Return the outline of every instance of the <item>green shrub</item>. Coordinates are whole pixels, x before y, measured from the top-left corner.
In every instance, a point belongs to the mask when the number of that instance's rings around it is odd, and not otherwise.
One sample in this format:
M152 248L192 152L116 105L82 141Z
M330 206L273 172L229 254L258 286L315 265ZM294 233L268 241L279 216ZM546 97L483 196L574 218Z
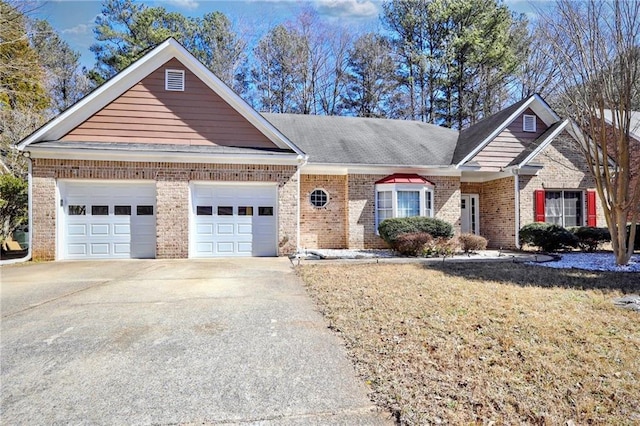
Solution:
M402 255L409 256L418 256L423 254L425 246L433 241L433 238L430 234L422 232L423 233L413 233L403 234L397 237L395 240L392 248Z
M381 237L393 248L394 242L401 234L423 233L427 233L436 238L451 238L453 235L453 225L439 219L434 218L415 216L417 217L397 218L386 219L379 225L378 230Z
M611 236L608 228L582 226L584 227L575 227L569 228L569 231L573 233L577 238L577 245L582 251L593 252L602 244L611 241Z
M424 247L423 255L426 257L439 257L441 256L446 257L454 255L458 247L458 243L455 238L451 238L439 237L426 244Z
M519 239L521 244L526 244L537 247L545 252L555 252L561 249L573 248L577 247L578 238L566 229L558 225L547 223L536 222L524 226L520 230Z
M470 252L481 250L485 250L488 243L487 239L481 236L469 233L465 233L458 236L458 240L460 247L463 252L467 254Z
M636 250L640 250L640 223L636 224L636 232L634 242L634 251ZM627 225L627 244L629 244L631 225L629 225L631 224Z

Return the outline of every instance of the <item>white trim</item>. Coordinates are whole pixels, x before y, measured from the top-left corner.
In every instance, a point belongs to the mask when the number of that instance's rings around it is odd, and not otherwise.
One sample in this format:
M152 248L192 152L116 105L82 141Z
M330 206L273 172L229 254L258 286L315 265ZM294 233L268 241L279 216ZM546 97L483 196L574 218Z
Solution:
M483 149L517 118L520 115L528 108L537 109L539 109L538 117L542 119L547 125L560 120L560 119L539 95L534 94L499 126L472 151L459 162L455 166L460 167L478 154ZM539 115L548 115L544 118Z
M191 152L154 151L114 150L105 149L101 150L96 149L70 148L37 147L37 145L29 148L32 158L80 160L119 161L140 162L161 162L184 163L198 163L247 164L294 165L300 164L301 156L293 153L249 154L210 154Z
M165 69L165 91L177 91L181 92L185 91L185 71L177 69ZM177 83L177 86L173 86L173 85ZM173 76L173 78L169 77Z
M145 77L173 58L177 59L188 69L260 131L278 147L284 149L290 149L300 155L305 156L304 152L299 148L220 80L173 38L169 38L71 107L33 133L18 144L18 149L22 151L33 142L58 140L74 128L110 103Z
M532 160L553 141L558 134L563 131L569 122L566 118L558 127L558 128L553 131L538 147L521 162L519 163L517 167L523 167Z
M470 228L469 232L475 235L480 235L480 211L479 200L480 202L479 194L475 193L460 193L461 201L463 196L467 196L471 205L472 199L475 204L475 215L472 209L470 204L468 207L470 215L470 219L469 228ZM475 233L473 227L473 220L475 220Z
M514 220L515 226L515 246L518 250L521 248L519 240L520 216L520 192L519 177L518 170L514 168L513 172L514 180L514 194L515 216Z
M522 130L523 132L534 133L537 131L537 115L523 114L522 126ZM526 127L528 123L532 127Z

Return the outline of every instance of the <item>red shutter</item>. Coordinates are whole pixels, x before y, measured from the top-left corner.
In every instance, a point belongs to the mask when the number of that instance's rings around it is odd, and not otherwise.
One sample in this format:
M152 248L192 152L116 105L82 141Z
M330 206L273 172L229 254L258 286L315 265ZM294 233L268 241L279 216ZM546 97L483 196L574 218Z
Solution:
M597 227L596 218L597 217L596 212L596 192L592 190L587 190L587 226L592 227Z
M534 190L535 198L535 222L545 222L545 190Z

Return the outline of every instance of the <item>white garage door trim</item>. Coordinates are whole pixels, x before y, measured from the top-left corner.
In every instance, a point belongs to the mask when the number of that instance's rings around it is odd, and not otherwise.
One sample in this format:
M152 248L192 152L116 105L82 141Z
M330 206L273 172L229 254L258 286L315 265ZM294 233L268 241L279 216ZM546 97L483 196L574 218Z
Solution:
M189 258L277 256L278 230L278 188L276 183L252 182L223 183L209 182L191 182L190 187L189 240Z
M57 186L57 204L58 208L56 258L72 260L145 258L154 258L156 253L156 182L139 181L59 180Z

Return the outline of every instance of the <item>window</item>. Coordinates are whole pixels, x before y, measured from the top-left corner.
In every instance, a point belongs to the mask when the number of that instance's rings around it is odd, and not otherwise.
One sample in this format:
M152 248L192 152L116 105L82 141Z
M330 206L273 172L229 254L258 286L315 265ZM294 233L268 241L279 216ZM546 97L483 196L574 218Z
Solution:
M131 206L127 205L116 205L114 208L114 212L116 216L122 216L120 215L129 216L131 215Z
M523 131L526 132L536 132L536 116L534 115L528 115L524 114L523 117Z
M253 207L249 206L239 206L238 209L238 215L241 216L253 216Z
M233 207L231 206L219 206L217 209L217 215L222 216L232 216L233 214Z
M86 206L84 205L69 205L68 208L68 214L71 216L79 215L83 216L86 215Z
M196 209L196 215L201 216L199 215L204 215L211 216L213 213L213 207L211 206L197 206Z
M258 215L261 216L273 216L273 207L269 206L260 206L262 207L258 207Z
M109 214L109 210L107 205L92 205L91 208L91 214L94 216L104 215L108 215Z
M136 214L139 216L152 216L154 213L154 209L152 205L138 205L136 209Z
M583 222L582 203L582 191L545 191L545 222L552 223L565 227L576 226L582 226Z
M170 91L185 91L185 74L184 70L165 69L165 90Z
M408 183L406 184L376 184L376 226L385 219L397 217L405 217L420 216L433 217L433 186L428 184L418 184Z
M585 191L583 190L574 189L572 190L534 190L534 217L536 222L546 222L558 224L566 227L571 226L581 226L586 225L592 227L597 227L597 195L595 190L589 189Z
M310 193L310 201L313 206L319 208L325 207L328 203L328 196L327 192L321 189L316 189Z

